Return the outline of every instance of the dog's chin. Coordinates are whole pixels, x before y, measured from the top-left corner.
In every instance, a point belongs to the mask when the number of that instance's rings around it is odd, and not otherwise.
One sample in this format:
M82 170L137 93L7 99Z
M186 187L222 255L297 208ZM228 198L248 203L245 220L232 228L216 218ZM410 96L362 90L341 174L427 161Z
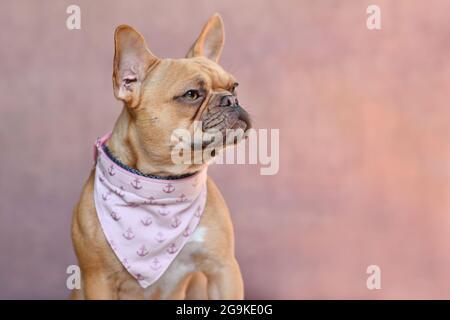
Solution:
M211 148L213 146L216 148L224 148L227 146L239 143L242 140L246 137L246 133L250 127L250 124L243 119L237 119L232 125L225 127L216 128L214 127L209 129L204 133L211 133L214 137L214 132L220 132L222 137L222 141L204 141L203 148L207 148L207 147Z

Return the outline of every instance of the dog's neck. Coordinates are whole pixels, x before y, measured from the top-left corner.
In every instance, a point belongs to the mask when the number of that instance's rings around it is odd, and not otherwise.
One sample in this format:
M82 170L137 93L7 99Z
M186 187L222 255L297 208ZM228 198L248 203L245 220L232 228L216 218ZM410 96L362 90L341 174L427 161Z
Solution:
M154 154L149 150L143 150L139 143L136 133L136 128L134 127L132 115L126 106L124 107L115 124L110 138L107 143L107 146L114 157L127 166L136 169L145 174L162 177L174 177L181 176L199 171L202 168L198 166L180 165L174 164L168 161L161 161L161 155Z

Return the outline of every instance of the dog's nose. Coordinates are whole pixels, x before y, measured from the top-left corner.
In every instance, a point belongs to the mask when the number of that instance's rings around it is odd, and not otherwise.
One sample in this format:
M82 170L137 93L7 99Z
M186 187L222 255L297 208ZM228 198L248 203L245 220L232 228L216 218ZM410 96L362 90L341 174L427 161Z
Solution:
M223 107L227 107L236 106L238 105L238 101L236 97L232 95L225 95L227 96L223 96L220 101L220 106Z

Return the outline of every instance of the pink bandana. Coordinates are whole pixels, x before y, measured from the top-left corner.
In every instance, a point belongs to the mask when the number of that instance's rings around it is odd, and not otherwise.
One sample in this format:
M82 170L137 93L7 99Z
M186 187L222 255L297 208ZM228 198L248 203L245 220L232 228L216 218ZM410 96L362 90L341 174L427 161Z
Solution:
M206 169L190 177L173 180L165 180L146 177L135 174L116 164L105 152L102 146L111 135L107 135L96 142L96 167L94 189L94 195L95 205L99 220L106 238L116 255L130 274L134 276L142 287L146 288L159 279L183 247L198 224L205 207L206 199Z

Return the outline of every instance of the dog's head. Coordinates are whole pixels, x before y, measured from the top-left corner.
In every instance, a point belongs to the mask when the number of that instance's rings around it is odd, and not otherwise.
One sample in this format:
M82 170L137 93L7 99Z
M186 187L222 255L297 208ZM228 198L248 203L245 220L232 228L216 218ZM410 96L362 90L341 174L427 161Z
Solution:
M184 59L164 59L156 57L148 48L143 37L132 27L124 25L117 27L115 34L115 49L113 79L114 95L125 103L125 108L130 116L129 134L136 142L141 151L152 156L152 160L170 165L170 153L173 146L171 139L175 130L180 129L188 130L194 136L195 124L201 123L200 129L204 132L216 131L225 134L226 129L240 129L244 131L250 127L249 116L239 104L236 94L237 80L218 64L224 41L224 30L222 18L217 14L209 19ZM222 147L235 142L223 139Z

